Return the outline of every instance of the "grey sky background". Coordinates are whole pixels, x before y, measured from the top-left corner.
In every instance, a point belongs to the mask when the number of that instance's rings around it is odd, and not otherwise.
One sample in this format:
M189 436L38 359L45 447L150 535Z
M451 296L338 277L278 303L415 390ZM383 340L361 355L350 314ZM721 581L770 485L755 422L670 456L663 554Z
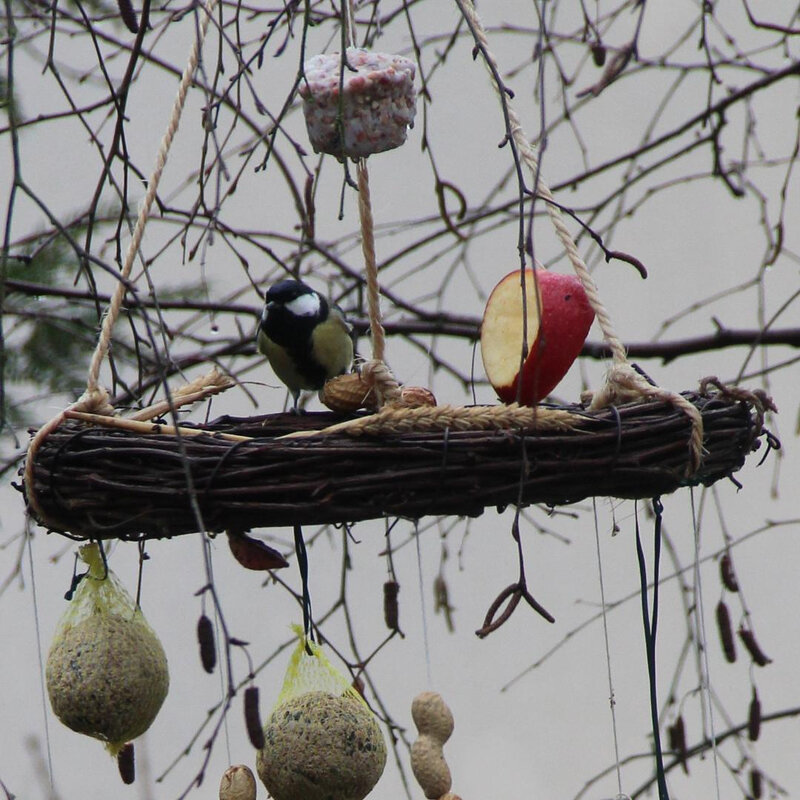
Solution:
M489 509L476 520L426 520L399 523L392 533L404 639L394 638L368 669L385 707L413 740L410 700L429 687L444 694L457 723L445 753L462 798L612 798L618 791L615 771L587 786L595 775L615 765L598 578L595 511L608 604L608 627L624 792L631 794L650 775L648 698L634 537L637 508L629 501L599 498L548 514L530 508L523 524L526 570L534 596L557 617L553 626L521 607L506 626L483 641L474 635L496 593L518 577L510 514ZM765 714L800 706L797 684L800 642L797 608L798 521L797 366L770 372L766 380L752 374L795 356L789 347L757 351L738 348L641 365L663 386L684 391L709 374L769 389L782 413L769 422L785 449L758 468L759 453L751 455L737 480L665 497L665 531L673 548L663 555L659 643L659 692L662 703L672 691L685 716L690 746L703 737L694 654L673 683L686 633L686 595L672 575L679 570L693 586L694 514L700 539L702 598L717 732L743 723L755 681ZM646 282L619 261L605 266L596 247L580 244L623 341L676 340L714 332L715 326L757 329L798 292L798 177L784 166L797 140L797 77L779 83L729 111L722 135L724 164L753 159L742 199L708 176L710 149L697 148L648 180L633 181L623 203L636 213L616 219L605 244L633 254L649 268ZM136 743L138 782L125 788L100 743L70 732L54 718L44 695L41 662L62 612L72 570L74 545L35 528L18 578L0 597L0 734L0 781L18 798L175 798L198 774L208 729L180 756L221 696L220 674L203 673L194 632L202 601L194 594L206 583L200 535L148 543L141 604L166 649L171 671L170 693L151 731ZM475 207L492 194L513 202L510 162L499 105L467 35L462 35L430 82L431 102L402 148L369 159L379 260L401 252L418 234L408 221L438 215L428 154L420 149L425 130L440 177L459 186ZM542 159L543 176L552 187L635 146L661 106L655 130L669 130L702 108L709 85L691 71L663 98L680 70L651 68L624 77L549 133ZM444 238L399 259L381 275L384 286L411 303L479 317L493 284L518 265L515 226L510 222L491 231L481 226L465 251ZM24 178L66 221L87 205L102 164L75 118L25 127L20 138ZM210 542L215 582L231 634L247 642L258 666L289 641L302 612L286 591L238 567L222 537ZM560 114L564 98L552 54L545 62L545 88L539 97L531 58L538 27L535 4L509 1L481 7L492 45L530 138L539 135L541 100L548 125ZM239 185L221 215L243 231L296 233L297 215L277 164L255 174L264 145L248 160L245 150L257 137L241 122L225 146L226 164ZM205 277L211 299L241 291L241 302L261 303L239 264L220 238L190 262L177 241L160 251L176 227L154 219L142 245L158 292ZM356 524L348 548L347 604L361 657L385 638L381 588L386 576L384 522ZM729 739L718 753L720 797L740 797L748 776L729 770L749 757L791 798L800 796L797 722L765 723L759 742L742 750ZM757 636L774 663L749 669L742 647L736 665L724 662L713 618L721 589L714 557L729 536L737 572ZM127 140L132 162L149 172L177 86L177 76L148 65L131 92ZM355 270L361 270L356 195L347 192L340 221L341 168L330 158L320 166L316 231ZM169 202L191 203L202 141L202 92L192 90L159 194ZM16 76L25 120L66 107L50 73L41 74L48 38L38 35L16 49ZM319 618L339 597L345 536L341 530L307 530L314 609ZM433 387L440 402L471 403L471 393L444 370L433 371L427 352L392 337L387 357L400 381ZM266 364L253 356L244 374L251 394L237 388L212 401L211 415L264 413L281 409L286 396ZM638 43L641 62L652 62L700 16L697 3L649 4ZM194 797L215 798L219 779L229 763L254 764L238 695ZM56 38L56 58L79 103L104 94L87 36ZM262 67L248 76L269 110L278 109L294 78L300 48L297 34L279 59L271 43ZM427 71L458 20L456 4L427 2L409 7ZM751 29L739 6L709 26L713 52L750 52L776 36ZM13 570L25 522L21 496L6 484L2 491L0 578ZM690 774L669 773L672 800L715 797L715 762L710 754L690 762ZM151 35L156 56L182 69L195 28L190 14ZM631 177L619 169L556 194L558 200L581 211ZM773 225L784 195L785 250L758 282L766 246L760 218L762 198ZM602 383L605 364L588 360L574 366L555 394L568 402ZM290 648L257 672L264 718L281 689ZM570 268L543 216L535 226L536 257L562 271ZM469 374L472 344L443 338L426 342L438 357ZM132 593L136 590L138 559L134 544L117 544L109 563ZM236 334L236 320L222 316L191 322L193 333L212 341ZM455 632L433 611L433 580L441 571L454 607ZM40 229L46 222L30 200L18 198L13 236ZM553 30L580 30L580 12L570 4L544 4ZM403 797L405 793L392 753L372 798ZM603 34L609 47L621 47L631 38L637 14L627 10ZM388 24L375 49L409 53L408 26ZM747 57L777 70L800 58L795 36L788 47ZM45 421L81 392L77 385L35 404L37 420ZM670 63L702 64L696 37L687 35L670 54ZM250 248L250 276L263 287L281 273ZM325 635L352 658L341 611L324 624ZM337 48L329 23L309 32L308 54ZM304 263L316 288L326 288L334 270L316 255ZM717 97L754 80L752 73L727 67ZM586 64L564 92L569 99L598 79L600 71ZM558 50L569 75L588 57L586 46ZM303 119L295 109L284 122L291 137L305 146ZM256 531L289 553L291 530ZM212 30L204 51L206 76L213 75L217 38ZM653 524L640 502L637 513L649 551ZM298 156L280 139L288 170L302 174ZM127 43L132 37L109 19L99 29ZM414 797L420 797L402 745L398 750ZM797 327L791 301L775 327ZM263 32L263 15L244 32L249 44ZM477 402L495 402L490 387L477 383ZM6 135L0 169L11 177L10 152ZM242 102L250 118L266 125L245 93ZM113 262L113 244L96 240L101 257ZM279 576L298 589L295 562ZM234 654L236 679L246 676L247 661ZM108 60L118 81L127 58ZM387 321L405 316L384 300ZM106 141L114 123L94 121ZM612 7L587 3L601 18ZM47 749L52 757L53 788L47 776ZM8 190L1 192L0 206L6 218ZM176 758L179 762L162 781L155 781ZM675 182L647 199L649 188ZM605 231L610 210L594 223ZM754 121L758 134L741 143ZM228 51L226 82L235 67ZM484 380L478 354L474 377ZM254 330L254 318L237 322Z

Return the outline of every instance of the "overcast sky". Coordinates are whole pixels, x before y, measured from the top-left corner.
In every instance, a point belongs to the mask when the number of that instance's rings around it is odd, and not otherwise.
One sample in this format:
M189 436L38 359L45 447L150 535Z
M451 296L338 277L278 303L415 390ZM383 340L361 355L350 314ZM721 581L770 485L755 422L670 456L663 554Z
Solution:
M511 511L488 510L475 520L431 519L398 522L392 533L402 632L375 657L368 670L383 705L413 741L410 705L416 693L431 688L444 694L457 723L446 751L457 793L465 798L610 798L618 791L598 576L597 541L601 552L623 792L630 794L650 775L648 693L634 536L637 513L649 554L653 525L642 504L600 497L548 514L538 507L527 511L522 530L528 580L535 596L557 619L552 625L521 606L507 625L483 641L474 636L493 598L518 575ZM629 343L713 334L716 326L756 330L798 292L798 176L785 167L797 140L798 81L795 76L726 111L721 156L743 198L710 175L712 148L661 150L557 192L558 201L582 211L629 181L631 189L589 221L608 235L607 244L640 258L650 272L646 282L621 261L605 266L597 249L580 242L621 339ZM798 706L797 535L797 367L744 379L746 388L766 386L782 413L769 423L784 443L781 460L751 455L736 480L664 497L666 535L658 644L660 701L673 693L685 716L690 747L704 738L695 653L682 654L692 594L682 593L675 572L694 587L695 526L700 540L702 601L717 732L745 722L754 682L766 714ZM73 733L55 719L44 694L42 667L72 576L74 544L35 527L18 576L1 595L0 781L18 798L174 798L198 773L209 728L192 740L224 690L220 674L204 673L194 635L206 576L200 535L150 542L142 586L142 608L163 642L171 670L170 693L151 731L137 742L138 782L125 788L100 743ZM708 24L709 49L697 49L698 6L687 2L648 5L640 33L638 66L590 102L577 103L576 94L601 78L585 45L567 46L554 34L560 59L546 58L544 91L536 93L537 9L519 1L484 8L492 47L529 137L539 134L542 97L549 134L541 165L547 182L557 187L702 112L709 90L716 100L800 59L796 42L766 50L779 34L750 30L742 8ZM432 173L462 189L471 209L515 200L512 164L500 108L465 31L438 65L458 17L455 4L418 3L410 11L432 97L404 147L369 159L380 260L402 252L438 214ZM469 249L442 237L393 261L381 275L385 286L408 303L479 319L488 291L519 262L512 204L510 213L476 226ZM226 166L239 182L220 219L290 258L298 219L287 182L275 159L264 173L254 171L265 152L246 123L224 118ZM173 223L149 227L142 248L159 292L204 277L210 300L241 292L240 302L260 305L259 292L281 273L264 252L243 243L250 275L221 237L186 260ZM23 177L60 220L85 210L100 175L101 159L74 117L21 130ZM246 642L257 666L289 641L302 612L287 591L238 566L221 537L210 542L214 580L230 633ZM692 760L688 778L675 769L669 779L673 799L712 797L718 771L721 797L737 797L752 760L791 797L800 796L797 722L769 722L754 747L727 741L717 756ZM356 524L348 544L347 602L360 656L369 654L385 637L381 587L387 577L385 523ZM774 662L762 669L724 662L713 615L722 591L715 558L727 539L733 543L738 579L759 640ZM148 174L178 85L176 74L148 63L129 96L126 142L133 162ZM692 390L706 374L730 380L793 357L790 347L755 353L739 348L641 364L663 387ZM347 191L339 220L342 173L332 158L321 166L317 194L317 237L354 270L361 270L355 193ZM23 19L15 65L23 119L68 108L51 72L41 73L48 44L45 23ZM192 205L201 158L203 93L192 89L159 195L175 207ZM57 64L79 104L105 96L91 40L64 21L55 39ZM336 602L342 580L344 532L308 530L312 598L318 618ZM433 387L440 402L471 403L471 392L445 370L433 371L427 351L392 338L387 357L400 381ZM246 378L256 383L214 399L210 415L265 413L282 409L286 394L266 365L252 357ZM273 57L284 34L247 78L274 115L293 83L300 49L300 18L282 56ZM238 697L214 746L203 785L189 796L215 798L219 779L229 763L254 764ZM165 27L161 12L148 39L157 58L182 70L195 29L191 13ZM2 490L0 579L12 573L25 523L21 495L6 484ZM633 37L638 14L628 10L603 25L615 6L593 2L610 58ZM202 317L175 349L253 329L253 318ZM573 368L556 393L569 403L602 383L605 363L588 361ZM285 650L257 672L264 717L278 696L290 651ZM470 341L424 340L437 357L469 376L474 355ZM570 268L543 216L535 222L537 257L563 272ZM109 564L134 594L139 554L134 544L117 544ZM13 218L14 241L47 225L42 211L21 196ZM401 10L375 48L409 55L412 41ZM399 798L405 791L392 753L373 798ZM433 582L440 572L448 584L455 630L433 609ZM78 385L34 405L37 421L45 421L81 392ZM345 621L340 611L324 623L325 635L352 658ZM765 271L766 233L783 220L784 251ZM338 47L328 22L309 32L308 54ZM289 174L303 187L302 161L285 138L277 138ZM270 15L257 14L241 34L252 57ZM319 255L303 261L322 290L336 270ZM99 45L117 83L127 60L105 39ZM204 51L205 81L213 77L218 39L213 28ZM711 86L701 68L707 58L732 61ZM300 113L291 113L285 131L309 150ZM291 553L291 529L255 531ZM580 20L548 16L553 34L580 31ZM118 23L104 19L98 29L125 44L133 39ZM477 402L495 402L476 357ZM263 124L244 80L238 86L248 118ZM796 303L788 303L774 327L796 328ZM8 133L0 151L2 176L12 175ZM107 145L114 121L89 116ZM297 590L299 579L294 558L280 576ZM221 86L235 73L228 40ZM237 682L250 668L241 653L233 654ZM101 257L113 264L113 244L94 243ZM578 112L571 123L561 120L565 100ZM687 131L685 142L709 134L698 124ZM735 622L742 612L738 597L727 595ZM384 300L387 320L404 314ZM558 68L577 80L562 88ZM8 437L4 455L17 453ZM0 194L5 219L8 190ZM667 68L655 69L666 50ZM399 756L410 779L403 745Z

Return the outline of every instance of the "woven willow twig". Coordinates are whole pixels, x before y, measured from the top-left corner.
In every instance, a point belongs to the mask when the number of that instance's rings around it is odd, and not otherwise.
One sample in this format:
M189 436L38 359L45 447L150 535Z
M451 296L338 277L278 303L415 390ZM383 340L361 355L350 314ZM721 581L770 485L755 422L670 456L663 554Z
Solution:
M147 431L92 427L70 419L50 434L35 456L34 488L49 528L81 538L149 538L171 536L197 531L196 502L208 531L348 522L392 516L417 517L440 514L477 516L493 506L539 503L559 505L594 496L647 498L672 492L687 484L712 483L734 473L765 436L769 445L774 442L760 425L764 409L754 396L738 399L721 391L706 396L686 395L704 416L706 454L699 472L685 478L686 446L692 430L686 415L665 402L636 403L590 413L579 409L508 409L509 419L499 420L496 409L467 409L472 419L459 421L465 410L442 408L448 428L420 431L412 412L381 411L385 425L372 429L374 418L354 436L352 425L320 435L335 418L330 414L280 415L241 420L225 418L205 426L182 425L179 436L151 435L153 423L134 423ZM303 427L316 431L312 439L282 436ZM493 426L486 430L474 430L476 424Z
M127 418L96 414L67 409L64 413L66 419L84 422L102 428L114 429L142 435L153 435L177 437L181 436L190 437L195 437L209 434L201 429L182 426L176 426ZM241 436L222 432L215 434L216 438L234 442L253 441L253 437Z

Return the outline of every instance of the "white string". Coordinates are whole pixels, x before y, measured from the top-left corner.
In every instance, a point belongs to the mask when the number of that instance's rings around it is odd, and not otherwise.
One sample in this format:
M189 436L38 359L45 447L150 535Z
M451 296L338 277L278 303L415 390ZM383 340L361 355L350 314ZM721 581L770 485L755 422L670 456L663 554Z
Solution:
M32 546L33 536L30 527L27 523L25 533L31 579L32 594L31 592L39 668L40 687L47 758L48 775L51 791L55 790L55 778L53 769L52 750L49 727L46 697L47 691L45 677L45 659L42 644L42 639L36 583Z
M422 567L422 561L419 529L418 520L414 520L414 535L416 546L419 590L421 607L421 614L423 633L423 641L426 660L427 682L429 687L433 687L432 671L431 662L428 629L423 576Z
M616 772L618 785L618 797L623 797L620 758L616 714L616 702L612 674L611 657L608 630L607 615L607 608L605 596L599 533L599 528L596 499L592 497L599 581L602 609L602 615L605 649L609 694L609 700L612 722Z
M217 663L220 667L217 671L219 675L219 685L221 706L225 701L227 692L225 682L227 676L229 682L233 679L229 672L230 660L223 657L226 653L227 641L226 632L221 622L221 614L216 594L212 588L211 599L214 615L214 622L215 646L217 653ZM213 552L209 535L203 535L201 539L202 543L204 566L208 586L214 586ZM228 715L224 714L223 719L225 744L228 763L232 765L231 746L231 737L228 719ZM205 595L202 603L205 603Z
M701 702L706 702L711 738L715 781L716 799L721 800L720 788L718 756L710 682L710 673L707 640L705 626L705 616L700 573L700 556L699 525L695 507L694 488L690 486L690 497L694 538L694 571L698 639L698 644L703 655L703 673L701 677Z

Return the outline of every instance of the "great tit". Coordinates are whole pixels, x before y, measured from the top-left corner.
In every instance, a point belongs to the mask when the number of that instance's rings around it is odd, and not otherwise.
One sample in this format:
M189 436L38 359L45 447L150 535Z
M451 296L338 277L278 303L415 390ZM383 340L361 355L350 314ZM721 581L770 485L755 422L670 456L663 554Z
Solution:
M301 390L320 390L327 380L349 371L354 357L352 330L340 308L304 283L293 280L283 280L271 286L267 293L258 331L258 348L268 359L277 377L286 385L293 397L296 412Z

